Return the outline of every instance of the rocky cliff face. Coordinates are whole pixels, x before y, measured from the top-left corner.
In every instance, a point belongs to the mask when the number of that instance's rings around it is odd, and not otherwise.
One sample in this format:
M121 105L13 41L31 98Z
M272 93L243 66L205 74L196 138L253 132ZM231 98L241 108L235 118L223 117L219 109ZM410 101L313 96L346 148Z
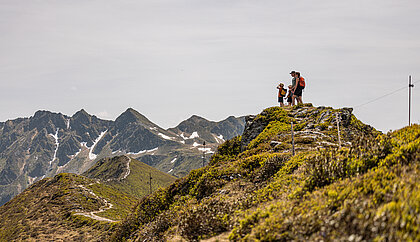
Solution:
M198 125L194 121L182 125L184 132L177 129L166 130L158 126L136 111L129 108L114 121L102 120L88 113L82 109L70 117L59 113L54 113L47 111L37 111L31 118L21 118L0 123L0 205L5 203L32 183L45 177L50 177L61 172L69 172L79 174L87 170L100 158L126 154L144 161L148 164L152 165L165 172L180 176L201 165L203 152L210 153L214 151L219 143L223 140L222 136L240 135L242 131L241 120L232 117L220 122L209 122ZM205 139L208 143L205 151L201 145ZM206 119L195 117L201 120Z

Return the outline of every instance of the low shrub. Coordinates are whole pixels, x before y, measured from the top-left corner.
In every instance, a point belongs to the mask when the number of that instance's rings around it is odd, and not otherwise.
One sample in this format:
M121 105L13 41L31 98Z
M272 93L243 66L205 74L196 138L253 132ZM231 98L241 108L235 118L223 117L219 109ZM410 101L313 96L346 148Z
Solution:
M221 199L217 200L212 199L203 202L198 206L194 206L181 213L180 215L178 227L181 235L189 240L194 241L215 235L227 231L231 228L231 220L230 218L235 210L232 204L225 202Z

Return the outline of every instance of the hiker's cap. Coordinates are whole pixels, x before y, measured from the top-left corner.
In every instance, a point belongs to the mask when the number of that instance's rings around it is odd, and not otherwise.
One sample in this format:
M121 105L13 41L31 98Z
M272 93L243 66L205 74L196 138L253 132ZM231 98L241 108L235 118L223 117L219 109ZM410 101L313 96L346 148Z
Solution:
M297 72L294 71L292 71L288 74L295 74Z

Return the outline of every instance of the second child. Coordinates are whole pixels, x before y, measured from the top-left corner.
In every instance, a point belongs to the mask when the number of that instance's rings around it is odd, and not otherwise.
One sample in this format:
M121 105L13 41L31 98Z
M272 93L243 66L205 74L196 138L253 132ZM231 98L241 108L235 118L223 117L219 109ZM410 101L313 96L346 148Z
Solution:
M289 85L288 87L288 91L287 98L288 106L291 106L292 104L292 95L293 97L292 85Z

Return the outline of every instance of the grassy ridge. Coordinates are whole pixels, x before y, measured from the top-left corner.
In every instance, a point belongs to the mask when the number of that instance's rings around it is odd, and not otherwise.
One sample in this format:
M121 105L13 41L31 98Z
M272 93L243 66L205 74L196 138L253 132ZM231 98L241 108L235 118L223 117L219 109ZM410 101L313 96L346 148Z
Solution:
M0 208L0 241L25 240L36 240L66 239L75 240L83 238L94 241L106 238L115 226L113 224L95 221L81 216L72 216L73 211L79 210L88 211L94 211L98 210L104 205L102 201L97 199L84 191L78 186L81 185L86 187L94 181L77 175L63 173L51 178L46 178L36 183L30 187Z
M75 214L104 210L95 215L117 221L124 219L131 211L140 197L148 193L149 185L148 186L149 171L152 175L154 187L164 186L176 179L136 160L130 160L130 173L125 179L121 179L127 171L127 160L118 157L114 159L106 159L93 167L90 174L94 179L67 173L62 173L52 178L46 178L34 184L0 208L0 241L27 240L38 240L45 241L50 240L83 241L102 241L109 237L117 224L98 220ZM113 179L104 182L99 178ZM110 203L113 207L108 209Z
M117 190L124 192L128 194L132 194L138 197L143 197L149 193L149 178L151 174L152 180L152 191L158 190L160 188L165 187L169 184L175 180L175 178L168 174L160 171L152 167L145 164L134 159L131 159L130 163L130 167L131 171L129 176L125 179L120 181L112 181L107 184L113 187Z
M169 184L175 180L175 178L168 174L160 171L137 160L124 156L117 156L115 157L102 159L98 163L83 174L87 177L97 179L113 188L113 189L139 198L149 194L150 186L150 175L152 178L152 190L156 190Z
M276 107L267 109L255 119L266 125L263 130L243 149L242 137L234 138L220 146L209 166L192 171L187 177L178 180L167 188L158 191L142 200L131 215L121 224L113 236L112 240L140 240L162 238L170 240L181 237L188 240L212 238L250 241L257 240L267 241L310 240L380 240L384 239L399 240L419 240L420 219L417 215L420 208L418 193L420 127L416 125L388 134L381 134L358 120L347 110L326 108L298 107L285 110ZM290 148L289 123L292 119L296 124L296 141L297 155L292 156ZM344 147L339 149L337 143L338 138L334 122L336 112L343 118L342 137Z

